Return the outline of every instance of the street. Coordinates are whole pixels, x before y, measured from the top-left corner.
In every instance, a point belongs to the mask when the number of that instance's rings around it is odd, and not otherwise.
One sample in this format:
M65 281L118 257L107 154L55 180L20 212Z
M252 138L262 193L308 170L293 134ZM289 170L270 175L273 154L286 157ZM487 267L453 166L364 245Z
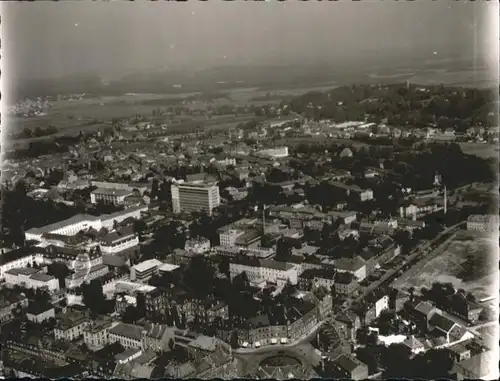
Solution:
M246 374L254 370L259 363L264 359L272 355L283 354L296 358L304 364L311 365L317 365L320 359L309 342L316 334L317 331L323 323L323 321L319 323L306 335L294 342L289 344L278 344L257 348L240 348L233 351L234 356L241 361L243 364L242 374Z
M343 307L339 314L344 312L350 308L354 304L361 300L368 295L374 290L378 288L395 277L396 273L401 270L409 263L420 255L430 254L434 252L434 251L429 252L425 251L430 248L433 243L440 239L443 235L447 234L455 229L459 226L463 224L463 222L461 222L447 228L440 233L434 238L430 241L426 242L423 246L417 248L410 254L406 257L406 261L402 263L397 267L393 269L388 270L380 279L364 289L362 294L356 298L349 301L345 307ZM424 260L423 256L420 260Z

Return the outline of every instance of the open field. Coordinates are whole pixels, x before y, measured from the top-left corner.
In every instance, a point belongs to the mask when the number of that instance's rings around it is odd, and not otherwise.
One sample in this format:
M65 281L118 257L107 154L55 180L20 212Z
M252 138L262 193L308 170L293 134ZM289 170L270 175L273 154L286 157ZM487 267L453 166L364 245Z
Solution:
M477 143L459 143L462 150L465 154L474 155L485 159L490 158L497 158L499 154L498 150L498 146L493 144Z
M394 285L399 288L406 288L413 287L417 289L423 287L430 288L433 282L452 283L456 289L462 289L473 294L478 299L484 298L491 295L491 286L495 280L497 269L495 262L491 254L491 247L494 242L486 236L474 236L464 231L460 231L445 247L441 248L442 252L430 260L417 265L401 276Z

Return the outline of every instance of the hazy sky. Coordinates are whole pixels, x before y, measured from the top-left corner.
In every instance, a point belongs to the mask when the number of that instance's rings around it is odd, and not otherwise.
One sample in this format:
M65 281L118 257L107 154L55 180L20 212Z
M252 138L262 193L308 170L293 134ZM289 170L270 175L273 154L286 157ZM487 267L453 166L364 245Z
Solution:
M289 1L285 3L269 2L217 1L199 2L193 0L185 3L137 1L95 2L86 1L50 2L2 2L2 58L7 58L6 75L26 77L60 76L78 72L89 72L113 76L170 65L210 66L222 63L235 64L266 64L348 60L359 62L373 54L400 54L410 51L419 59L433 51L471 55L484 52L493 35L487 32L489 23L487 13L494 11L495 6L484 2L464 2L419 0L414 2L389 0L322 2L309 2Z

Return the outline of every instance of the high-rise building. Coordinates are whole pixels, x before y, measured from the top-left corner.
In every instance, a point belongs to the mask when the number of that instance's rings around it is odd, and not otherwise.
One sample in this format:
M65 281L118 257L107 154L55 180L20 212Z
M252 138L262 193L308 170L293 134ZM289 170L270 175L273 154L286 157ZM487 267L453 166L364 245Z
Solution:
M173 184L171 188L172 200L172 205L174 213L179 213L182 211L190 212L195 211L204 211L211 215L213 209L220 205L220 200L219 189L217 184L205 184L183 183Z

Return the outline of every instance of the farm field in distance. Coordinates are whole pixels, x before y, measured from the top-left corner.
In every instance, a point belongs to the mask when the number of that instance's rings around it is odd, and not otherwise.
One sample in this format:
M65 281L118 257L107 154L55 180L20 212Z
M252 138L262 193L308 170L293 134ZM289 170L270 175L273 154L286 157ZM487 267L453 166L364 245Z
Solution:
M430 260L417 265L401 276L394 285L398 288L406 288L413 287L417 290L422 287L430 288L434 282L447 283L452 283L456 289L462 289L472 294L479 300L491 295L491 286L494 282L497 268L491 255L491 248L495 241L486 236L474 235L465 231L460 231L442 251L441 253Z
M484 159L493 158L498 158L498 147L497 145L481 143L476 143L460 142L459 144L462 150L465 154L474 155Z

